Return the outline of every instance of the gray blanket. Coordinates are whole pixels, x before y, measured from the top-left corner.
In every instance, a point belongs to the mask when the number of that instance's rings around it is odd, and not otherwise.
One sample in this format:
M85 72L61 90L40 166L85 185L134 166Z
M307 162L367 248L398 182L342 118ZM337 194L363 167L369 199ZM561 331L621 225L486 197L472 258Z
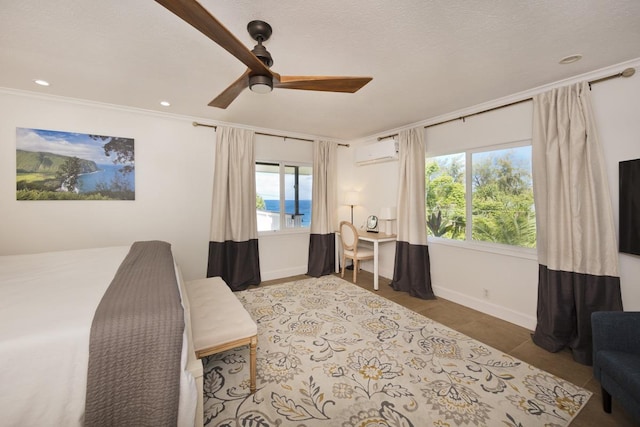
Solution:
M85 417L85 426L176 426L179 397L180 364L184 323L183 309L181 304L170 245L164 241L134 242L97 308L91 330Z

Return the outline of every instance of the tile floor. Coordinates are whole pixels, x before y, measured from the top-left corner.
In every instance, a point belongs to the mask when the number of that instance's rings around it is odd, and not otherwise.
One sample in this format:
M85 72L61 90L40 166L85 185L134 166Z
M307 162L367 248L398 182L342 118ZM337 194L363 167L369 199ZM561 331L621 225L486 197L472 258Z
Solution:
M444 299L424 300L412 297L406 293L394 291L388 284L391 280L380 277L379 291L373 291L373 274L362 270L358 275L358 286L373 292L419 313L532 365L563 378L592 392L593 396L571 424L572 427L627 427L638 426L614 400L612 414L606 414L602 409L599 383L592 376L592 368L574 362L569 350L552 354L532 343L530 336L532 331ZM276 280L263 282L261 286L309 278L302 275ZM345 280L352 281L351 272L345 272Z

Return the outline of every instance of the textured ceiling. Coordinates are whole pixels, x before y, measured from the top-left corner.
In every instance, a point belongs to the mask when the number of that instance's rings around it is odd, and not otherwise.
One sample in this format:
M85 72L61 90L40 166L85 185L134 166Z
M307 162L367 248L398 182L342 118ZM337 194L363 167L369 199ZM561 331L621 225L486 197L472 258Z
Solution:
M201 0L201 4L251 49L255 43L246 32L246 24L253 19L267 20L273 28L273 36L265 44L274 59L273 70L284 75L338 75L371 76L374 80L354 95L277 89L264 96L246 90L225 110L210 108L206 104L244 72L246 67L220 47L154 1L96 0L0 0L0 86L191 116L204 119L341 139L352 139L375 134L604 67L640 57L640 1L636 0L400 0L396 1L362 0ZM559 66L560 58L577 53L585 56L580 62ZM33 84L35 78L50 80L51 86L44 89ZM170 100L171 108L160 107L160 100Z

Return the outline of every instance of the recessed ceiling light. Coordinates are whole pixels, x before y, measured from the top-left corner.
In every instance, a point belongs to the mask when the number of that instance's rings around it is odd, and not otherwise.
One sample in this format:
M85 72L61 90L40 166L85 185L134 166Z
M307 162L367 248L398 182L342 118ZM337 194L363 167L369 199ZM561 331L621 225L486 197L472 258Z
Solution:
M170 102L166 101L161 101L160 104L165 107L169 107L171 105Z
M34 79L33 82L41 86L50 86L50 83L48 81L40 79Z
M559 64L568 64L576 62L583 58L581 54L572 54L574 55L570 55L563 58L559 61Z

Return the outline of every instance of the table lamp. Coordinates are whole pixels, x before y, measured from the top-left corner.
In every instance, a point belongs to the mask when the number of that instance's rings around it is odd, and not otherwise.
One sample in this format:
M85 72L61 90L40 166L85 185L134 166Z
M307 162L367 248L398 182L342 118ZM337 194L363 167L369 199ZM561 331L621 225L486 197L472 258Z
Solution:
M392 221L396 220L397 216L397 210L395 206L391 207L385 207L381 208L380 212L379 219L385 221L385 234L393 234L393 223Z

